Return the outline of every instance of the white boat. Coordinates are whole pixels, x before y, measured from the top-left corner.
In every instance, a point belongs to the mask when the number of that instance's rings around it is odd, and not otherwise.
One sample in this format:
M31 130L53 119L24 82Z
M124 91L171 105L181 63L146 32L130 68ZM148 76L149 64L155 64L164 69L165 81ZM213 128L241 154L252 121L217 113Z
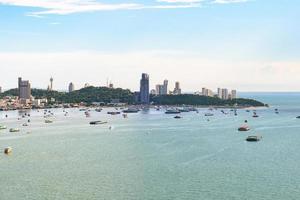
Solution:
M214 116L214 114L212 113L205 113L205 116Z
M21 131L17 128L12 128L8 131L11 132L18 132Z
M251 129L246 125L244 125L240 127L239 126L238 131L244 131L242 132L247 131L248 131Z
M7 127L3 125L0 125L0 130L8 129L7 128Z

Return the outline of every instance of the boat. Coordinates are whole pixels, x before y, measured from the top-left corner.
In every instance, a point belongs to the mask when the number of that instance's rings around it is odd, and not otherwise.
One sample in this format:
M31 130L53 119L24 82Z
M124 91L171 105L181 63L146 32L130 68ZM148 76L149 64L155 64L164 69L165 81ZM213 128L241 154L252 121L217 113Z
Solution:
M45 123L53 123L53 121L48 119L47 120L46 118Z
M256 112L254 112L252 117L254 118L258 118L259 117Z
M29 124L26 123L22 124L22 126L29 126L27 125Z
M175 109L169 109L167 110L166 110L165 114L180 114L181 112L179 110Z
M177 115L178 116L173 117L176 119L179 119L183 117Z
M127 110L123 110L123 113L138 113L140 110L136 108L128 108Z
M120 112L107 112L107 114L113 115L117 115L122 113Z
M214 116L214 114L212 113L205 113L205 116Z
M128 115L124 113L122 116L124 117L122 118L127 118L128 116Z
M261 140L262 138L262 136L248 136L246 139L246 141L251 142L257 142Z
M100 108L96 108L95 111L97 112L101 112L103 110Z
M239 126L238 131L244 131L242 132L248 131L251 129L246 125L240 127Z
M21 131L17 128L12 128L8 131L11 132L18 132Z
M6 147L4 150L5 155L6 154L10 154L12 152L12 148L10 147Z
M0 130L8 129L7 128L7 127L3 125L0 125Z
M109 123L105 121L92 121L91 120L90 125L97 125Z
M180 112L189 112L191 111L187 108L181 108L177 110Z
M295 117L298 119L300 119L300 116Z

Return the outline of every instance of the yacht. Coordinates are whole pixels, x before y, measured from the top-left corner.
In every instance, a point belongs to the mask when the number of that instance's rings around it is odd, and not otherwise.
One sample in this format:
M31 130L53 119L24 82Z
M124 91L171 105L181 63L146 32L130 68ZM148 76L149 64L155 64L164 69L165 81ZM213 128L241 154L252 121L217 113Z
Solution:
M166 110L165 114L180 114L181 112L179 110L175 109L169 109L167 110Z

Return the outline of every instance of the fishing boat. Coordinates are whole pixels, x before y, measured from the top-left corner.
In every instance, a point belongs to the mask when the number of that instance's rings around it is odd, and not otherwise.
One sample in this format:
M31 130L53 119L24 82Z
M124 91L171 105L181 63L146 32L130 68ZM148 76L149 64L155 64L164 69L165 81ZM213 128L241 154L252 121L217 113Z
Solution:
M261 140L262 138L262 136L248 136L246 139L246 141L251 142L257 142Z

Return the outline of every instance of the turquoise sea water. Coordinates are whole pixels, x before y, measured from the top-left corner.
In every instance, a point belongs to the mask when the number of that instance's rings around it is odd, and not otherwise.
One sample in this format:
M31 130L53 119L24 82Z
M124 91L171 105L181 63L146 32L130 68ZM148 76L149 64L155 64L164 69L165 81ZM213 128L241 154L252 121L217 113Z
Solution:
M228 199L285 200L300 199L300 120L295 118L300 114L300 93L244 93L243 96L258 99L270 104L270 108L257 110L259 118L251 118L252 114L240 109L236 117L228 109L229 115L223 115L220 110L214 111L215 115L208 121L204 114L208 109L200 109L199 113L192 112L180 114L184 117L178 120L174 119L172 115L167 115L160 111L152 110L135 114L129 114L129 119L123 119L121 115L108 117L106 108L101 113L91 112L91 118L86 118L83 113L75 109L68 110L70 116L64 117L62 109L52 110L55 114L53 124L44 124L43 112L31 111L31 121L30 126L26 127L21 126L25 119L17 120L18 112L0 112L0 123L10 128L20 127L21 133L10 133L6 130L0 130L0 151L9 146L13 147L13 152L10 156L0 153L0 200L19 199L25 200L40 199L81 199L133 200L184 199L223 200ZM260 133L263 137L262 141L255 143L245 143L246 136ZM247 119L251 129L248 133L237 132L237 128ZM109 124L94 126L88 125L91 120L107 120ZM274 108L279 108L279 114L275 114ZM114 128L109 131L109 125ZM9 118L4 118L7 113Z

